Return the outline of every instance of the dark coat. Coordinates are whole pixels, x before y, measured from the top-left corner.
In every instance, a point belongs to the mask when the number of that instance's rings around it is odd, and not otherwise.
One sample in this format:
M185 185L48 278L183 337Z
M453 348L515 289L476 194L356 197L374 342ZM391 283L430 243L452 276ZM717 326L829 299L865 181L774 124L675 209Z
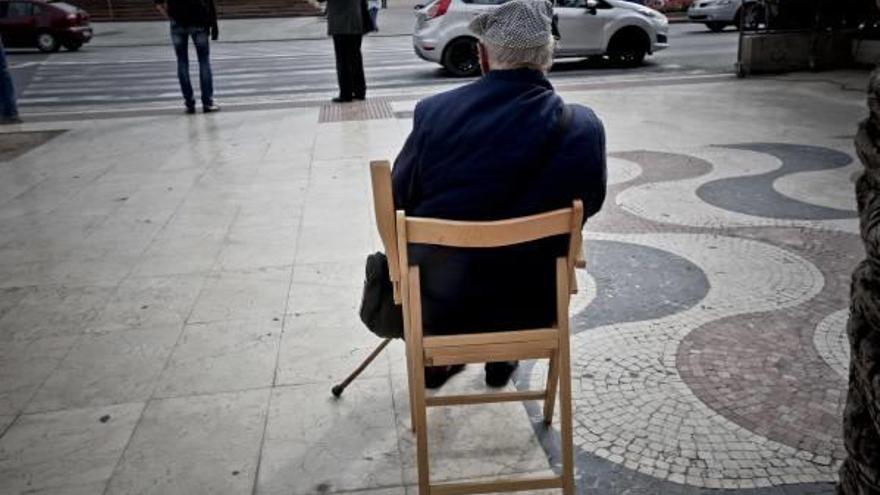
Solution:
M169 17L177 24L184 27L202 27L215 29L218 25L216 7L214 0L155 0L155 4L165 4L167 8Z
M570 206L573 199L582 199L587 217L598 212L605 198L606 184L605 136L601 121L587 107L572 105L572 123L552 159L540 156L557 124L564 103L539 71L525 70L493 71L474 83L421 101L415 108L413 129L392 169L395 204L409 215L460 220L493 220L516 217ZM423 315L425 328L432 333L502 330L550 325L555 317L555 257L564 255L568 240L558 239L508 248L488 250L458 250L420 246L411 247L410 260L422 267Z
M327 4L326 12L327 16L328 34L332 36L335 35L352 35L363 34L367 32L370 21L365 15L367 9L366 0L326 0Z

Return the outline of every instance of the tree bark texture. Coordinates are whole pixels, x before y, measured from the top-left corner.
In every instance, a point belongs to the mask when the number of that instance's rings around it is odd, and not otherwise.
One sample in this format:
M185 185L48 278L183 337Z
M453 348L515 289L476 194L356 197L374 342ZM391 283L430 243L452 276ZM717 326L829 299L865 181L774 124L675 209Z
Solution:
M851 355L848 396L844 414L844 438L848 456L840 468L839 495L880 495L880 68L871 75L868 91L869 117L860 124L855 144L858 155L865 168L856 185L856 193L861 225L861 233L865 246L867 257L856 269L852 277L851 294L851 315L847 326Z

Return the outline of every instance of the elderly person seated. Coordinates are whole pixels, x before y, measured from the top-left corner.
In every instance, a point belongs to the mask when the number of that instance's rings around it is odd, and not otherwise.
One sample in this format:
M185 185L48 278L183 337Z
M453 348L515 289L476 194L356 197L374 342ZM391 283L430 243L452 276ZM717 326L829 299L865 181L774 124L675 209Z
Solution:
M566 105L545 76L552 63L555 41L551 33L552 6L547 0L512 0L474 19L469 28L477 35L483 77L474 82L420 101L415 108L413 129L394 164L392 177L395 206L412 216L474 221L489 221L529 215L569 206L575 198L583 201L586 218L599 211L606 195L605 137L602 123L587 106ZM565 252L566 239L551 239L517 246L485 250L413 246L409 258L421 266L424 326L428 334L461 333L539 328L555 323L555 258ZM489 386L504 387L516 367L517 362L486 363L486 381ZM437 388L464 366L426 368L426 387Z

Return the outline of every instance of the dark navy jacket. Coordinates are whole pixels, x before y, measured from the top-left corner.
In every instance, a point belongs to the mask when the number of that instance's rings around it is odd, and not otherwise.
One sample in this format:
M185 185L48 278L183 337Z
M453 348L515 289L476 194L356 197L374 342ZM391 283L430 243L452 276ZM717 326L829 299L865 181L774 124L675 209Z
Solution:
M492 71L474 83L422 100L415 108L413 129L393 167L395 206L411 216L483 221L517 217L570 206L574 198L583 200L586 218L599 211L606 195L605 137L601 121L586 107L571 104L572 118L568 131L551 157L542 156L560 117L564 103L541 72L531 70ZM551 325L555 318L555 257L564 255L567 244L562 238L503 249L482 250L411 246L410 262L421 266L424 326L429 333L495 331Z

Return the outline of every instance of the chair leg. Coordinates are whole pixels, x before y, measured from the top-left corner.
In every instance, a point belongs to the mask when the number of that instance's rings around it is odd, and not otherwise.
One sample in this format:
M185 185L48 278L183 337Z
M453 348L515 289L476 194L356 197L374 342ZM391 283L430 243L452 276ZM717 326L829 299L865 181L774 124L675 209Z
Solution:
M574 462L573 439L570 360L568 342L564 342L559 351L559 373L560 395L560 441L562 449L562 462L563 494L568 495L574 495L575 491L574 480Z
M558 349L549 360L548 369L548 373L546 385L546 392L544 400L544 422L547 427L552 424L556 399L557 387L559 379L559 368Z
M427 408L425 399L424 376L424 365L421 359L416 359L415 365L414 388L414 400L412 408L415 417L414 426L416 437L416 455L420 495L429 495L430 489L427 426L426 422Z
M410 348L410 344L407 342L407 374L408 382L409 404L411 424L411 430L415 432L417 423L417 412L416 389L420 382L424 386L424 377L420 380L415 377L416 373L413 356L414 350ZM424 372L422 369L422 377L424 376Z
M562 451L562 471L563 491L564 495L574 495L575 491L574 476L574 462L572 412L571 381L570 346L569 321L568 315L569 293L569 269L566 259L560 257L557 261L557 317L559 336L557 352L558 362L560 417L560 440Z
M408 300L404 299L403 302L404 332L404 341L406 358L407 374L408 394L411 425L411 430L415 431L416 426L415 383L419 383L414 378L415 373L414 364L415 349L414 344L414 339L411 334L411 325Z

